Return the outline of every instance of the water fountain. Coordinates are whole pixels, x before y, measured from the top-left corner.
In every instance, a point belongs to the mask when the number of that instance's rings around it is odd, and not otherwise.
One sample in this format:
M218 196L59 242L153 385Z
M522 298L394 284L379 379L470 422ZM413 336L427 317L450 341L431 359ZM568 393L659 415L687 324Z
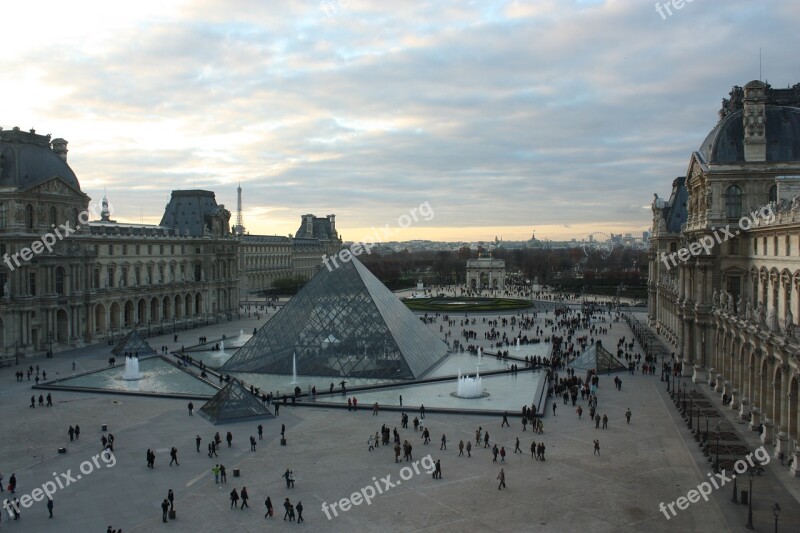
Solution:
M519 351L520 349L520 341L519 337L517 337L516 342L516 351Z
M476 375L473 379L467 375L463 377L459 368L458 375L457 389L455 396L466 399L483 397L485 394L482 389L482 380L477 369L476 371Z
M225 352L224 342L222 339L220 342L220 350L221 354L224 354Z
M292 384L296 384L297 382L297 376L296 359L296 355L297 354L293 353L293 377Z
M243 329L240 329L239 337L241 340L244 336L244 332Z
M125 369L122 378L124 380L130 381L143 379L141 378L145 377L140 373L139 368L139 361L138 357L128 356L125 362Z
M479 366L483 365L482 360L482 347L479 347L478 350L478 360L477 365Z

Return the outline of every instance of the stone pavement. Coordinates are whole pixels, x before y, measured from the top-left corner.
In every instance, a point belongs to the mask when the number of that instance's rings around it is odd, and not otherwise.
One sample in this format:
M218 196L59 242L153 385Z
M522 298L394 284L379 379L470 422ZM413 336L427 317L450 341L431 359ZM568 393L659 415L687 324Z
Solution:
M586 416L579 422L574 408L559 401L556 417L547 405L543 436L525 432L512 412L510 428L500 428L500 417L430 414L425 419L433 440L427 447L413 429L401 430L399 413L346 412L329 409L282 408L278 419L264 421L265 435L256 452L249 451L248 437L256 434L257 421L215 427L199 416L190 417L183 400L61 392L54 393L55 407L28 409L31 382L15 383L13 367L0 369L0 412L4 437L0 442L0 468L7 482L12 471L18 475L17 497L70 470L75 478L83 462L100 452L100 425L106 423L116 438L114 467L101 463L90 473L54 493L55 518L49 521L43 501L23 510L21 521L9 523L7 514L1 527L14 531L103 532L109 525L127 532L163 530L187 532L230 530L255 531L268 527L284 530L335 531L514 531L527 530L558 531L744 531L746 507L730 503L729 484L668 520L659 510L659 502L670 503L705 481L710 470L670 400L659 377L622 374L622 391L614 390L610 378L600 375L599 414L608 413L610 429L596 429ZM418 475L395 463L389 446L368 452L367 440L383 423L395 428L413 444L415 461L429 455L442 461L443 479L437 481L422 469ZM105 366L110 346L102 345L56 355L54 359L25 360L25 364L38 364L49 372L70 373L72 359L84 370ZM212 338L252 331L256 319L243 319L179 333L177 346L169 335L149 340L155 348L165 343L172 349L201 335ZM321 509L371 485L388 475L391 484L368 505L363 503L328 519ZM490 440L507 449L506 465L493 464L489 449L473 447L471 458L458 457L458 439L473 439L478 425L490 430ZM756 530L771 531L771 513L765 511L772 495L759 485L756 491ZM791 508L798 506L789 493L778 488L774 496L783 498L780 532L800 528ZM287 496L295 504L302 499L306 522L300 525L284 522L282 503ZM207 458L207 444L215 431L234 433L234 446L223 445L218 458ZM163 525L159 505L171 487L175 492L177 519ZM251 509L230 510L229 491L247 485ZM620 335L632 335L623 323L616 323L602 342L612 348ZM546 462L530 459L530 440L546 442ZM219 462L228 469L227 485L215 484L210 467ZM77 422L82 428L80 441L69 443L66 429ZM288 490L281 475L289 467L296 473L296 487ZM263 500L269 494L275 507L275 517L265 521ZM145 467L145 450L155 448L157 455L154 471ZM177 446L180 465L169 467L168 449ZM499 492L496 478L501 467L505 468L507 489ZM288 446L280 446L280 424L285 424ZM592 440L600 439L601 456L592 455ZM442 432L448 436L448 450L438 450ZM513 453L515 437L520 437L523 455ZM201 453L194 451L196 434L202 436ZM632 408L632 424L626 424L623 411ZM768 474L756 483L780 474L767 466ZM69 447L65 456L55 453L59 446ZM234 468L241 470L241 478L232 477Z

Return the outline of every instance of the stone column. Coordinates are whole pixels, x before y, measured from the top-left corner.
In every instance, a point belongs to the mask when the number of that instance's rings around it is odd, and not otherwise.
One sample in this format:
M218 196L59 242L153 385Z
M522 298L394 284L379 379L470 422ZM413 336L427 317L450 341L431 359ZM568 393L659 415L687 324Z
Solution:
M774 407L780 412L780 423L778 427L778 433L776 441L775 454L776 459L782 452L785 456L788 461L788 453L789 437L787 429L789 426L789 422L788 418L789 414L788 404L789 400L789 389L791 378L789 372L790 368L788 364L784 363L780 366L781 378L781 387L777 395L780 405Z
M710 340L706 337L709 333L708 325L695 322L695 361L692 380L695 383L708 383L708 375L707 368L709 361L707 358L706 348Z

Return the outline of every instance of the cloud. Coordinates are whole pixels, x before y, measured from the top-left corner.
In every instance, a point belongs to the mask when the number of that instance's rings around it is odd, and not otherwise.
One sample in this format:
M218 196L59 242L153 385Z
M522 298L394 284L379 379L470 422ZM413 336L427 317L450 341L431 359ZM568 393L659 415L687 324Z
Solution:
M777 87L796 81L799 14L790 0L763 3L729 0L724 10L710 2L693 2L664 21L648 3L617 1L406 2L394 6L379 2L332 0L337 10L324 10L324 2L266 2L242 0L137 3L124 9L83 1L58 12L60 23L9 53L0 86L7 97L0 104L4 126L36 127L70 140L70 162L87 194L98 197L107 188L120 216L159 218L171 189L209 188L230 208L240 181L245 192L245 224L251 232L285 234L296 229L301 213L336 214L340 230L384 224L426 200L436 207L433 226L479 233L479 227L560 227L637 230L650 224L650 213L639 208L656 190L665 196L674 177L685 172L689 157L716 122L718 105L733 84L743 85L756 76L757 57L744 33L764 35L765 76ZM20 37L37 26L36 11L18 7L13 32Z

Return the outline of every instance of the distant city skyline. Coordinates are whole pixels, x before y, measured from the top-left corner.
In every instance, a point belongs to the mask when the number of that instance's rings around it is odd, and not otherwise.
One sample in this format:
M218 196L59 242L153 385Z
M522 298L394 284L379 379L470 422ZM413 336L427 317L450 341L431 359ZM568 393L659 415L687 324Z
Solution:
M244 225L251 234L295 234L302 214L337 214L337 227L346 239L357 240L372 227L391 226L412 207L429 201L437 215L430 221L412 224L392 238L444 240L526 240L534 229L541 240L579 239L593 231L639 235L651 225L650 203L654 192L665 198L669 181L685 172L690 157L717 121L716 110L731 88L762 76L777 88L797 83L800 12L792 0L757 3L745 0L690 3L664 17L648 2L589 0L579 1L407 2L401 8L369 1L267 3L254 0L143 0L120 9L95 0L46 5L17 2L4 7L4 40L10 44L1 80L0 126L54 134L69 140L69 161L85 192L98 202L106 189L118 221L158 223L172 189L214 190L217 200L235 213L237 184L244 189Z

